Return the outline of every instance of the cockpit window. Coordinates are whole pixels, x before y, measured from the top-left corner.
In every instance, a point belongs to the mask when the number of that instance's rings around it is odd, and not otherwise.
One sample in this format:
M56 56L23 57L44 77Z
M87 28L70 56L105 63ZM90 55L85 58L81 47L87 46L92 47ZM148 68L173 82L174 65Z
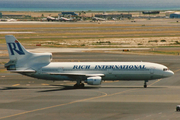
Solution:
M163 71L168 71L168 68L163 68Z

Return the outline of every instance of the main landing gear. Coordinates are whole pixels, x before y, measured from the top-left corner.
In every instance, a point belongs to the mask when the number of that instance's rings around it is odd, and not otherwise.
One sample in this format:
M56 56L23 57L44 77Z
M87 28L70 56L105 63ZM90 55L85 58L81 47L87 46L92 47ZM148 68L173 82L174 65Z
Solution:
M78 80L76 84L74 86L75 89L80 88L84 88L84 83L80 83L82 82Z
M147 84L148 80L145 80L144 83L144 88L147 88Z

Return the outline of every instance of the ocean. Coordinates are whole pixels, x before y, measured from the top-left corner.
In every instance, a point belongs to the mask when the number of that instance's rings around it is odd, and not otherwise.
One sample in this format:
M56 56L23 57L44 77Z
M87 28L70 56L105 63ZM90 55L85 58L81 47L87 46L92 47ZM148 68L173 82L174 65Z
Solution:
M0 0L0 11L140 11L159 10L180 10L180 0Z

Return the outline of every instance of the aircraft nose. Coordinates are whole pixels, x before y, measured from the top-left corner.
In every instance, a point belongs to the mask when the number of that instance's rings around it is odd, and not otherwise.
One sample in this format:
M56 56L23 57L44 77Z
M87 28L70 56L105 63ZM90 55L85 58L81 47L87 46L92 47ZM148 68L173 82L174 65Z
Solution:
M170 70L164 73L165 78L166 77L169 77L175 74L174 73L174 72Z

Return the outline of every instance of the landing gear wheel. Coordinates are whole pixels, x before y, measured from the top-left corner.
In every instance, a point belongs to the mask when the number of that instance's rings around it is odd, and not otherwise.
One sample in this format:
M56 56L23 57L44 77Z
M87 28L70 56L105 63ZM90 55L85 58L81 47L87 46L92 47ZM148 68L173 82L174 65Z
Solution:
M81 83L80 86L80 88L84 88L84 83Z
M78 88L78 84L75 84L74 87L76 90Z
M84 88L84 83L79 83L81 84L75 84L74 87L76 89L80 88Z
M145 80L144 83L144 88L147 88L147 84L148 80Z

